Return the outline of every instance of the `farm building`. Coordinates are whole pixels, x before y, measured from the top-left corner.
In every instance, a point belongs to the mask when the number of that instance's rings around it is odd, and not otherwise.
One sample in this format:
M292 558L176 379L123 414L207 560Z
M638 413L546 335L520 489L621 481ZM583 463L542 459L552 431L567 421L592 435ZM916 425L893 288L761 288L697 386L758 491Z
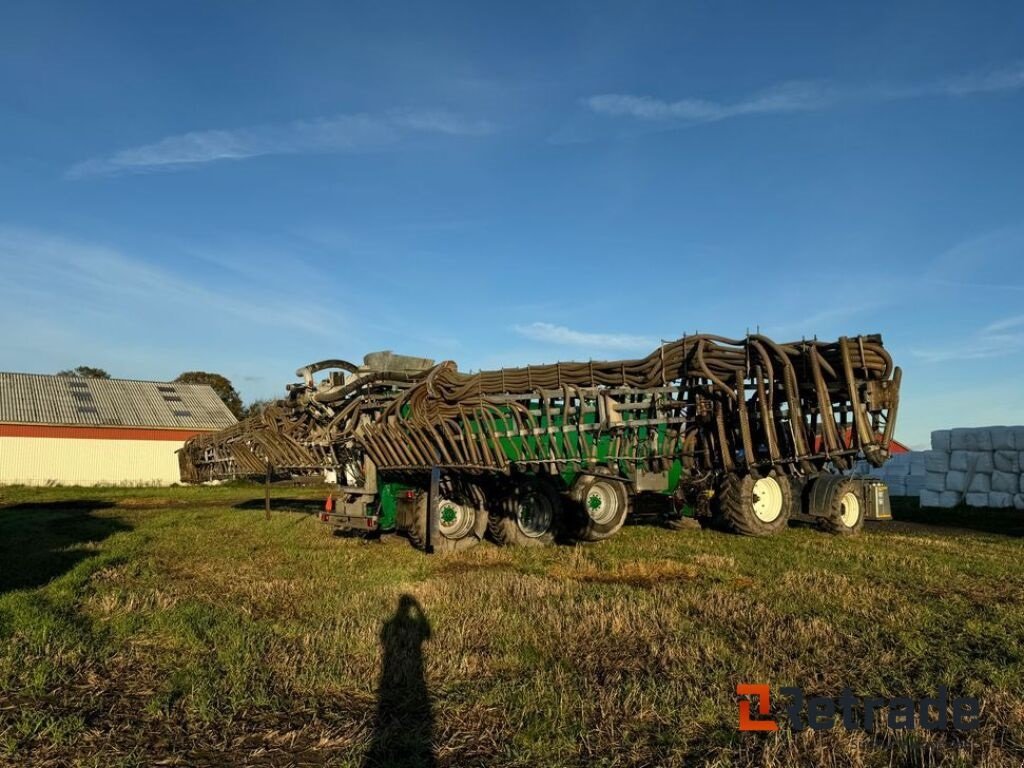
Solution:
M179 466L176 452L189 437L229 426L237 421L210 386L113 379L91 379L75 377L0 372L0 484L53 485L166 485L179 482Z

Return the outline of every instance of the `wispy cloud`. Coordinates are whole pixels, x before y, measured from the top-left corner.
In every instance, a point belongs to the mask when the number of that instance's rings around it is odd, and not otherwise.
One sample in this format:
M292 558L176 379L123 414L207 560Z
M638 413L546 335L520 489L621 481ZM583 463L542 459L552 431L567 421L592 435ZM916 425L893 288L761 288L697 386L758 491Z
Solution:
M979 93L1014 90L1024 87L1024 63L1019 63L1010 67L992 70L984 73L975 73L948 79L939 84L938 91L952 95L969 95Z
M964 281L939 278L923 278L923 281L933 284L948 287L964 289L972 289L998 291L1024 291L1024 285L1010 283L1004 284L969 281Z
M131 330L146 323L163 324L178 322L182 328L195 324L230 329L241 321L247 327L286 327L306 333L329 335L329 329L314 316L306 316L294 311L296 297L282 294L279 283L249 284L246 298L237 298L218 288L211 287L152 263L110 247L22 229L0 227L0 259L10 280L0 283L0 303L6 309L31 314L33 305L61 307L61 317L78 316L116 328L128 317L132 318Z
M542 322L536 322L526 325L515 325L514 331L524 337L535 341L568 346L581 346L595 349L618 350L643 350L648 351L656 346L658 342L649 338L635 335L584 332L553 324Z
M913 350L913 354L927 362L934 363L955 360L966 360L1002 357L1018 354L1024 350L1024 315L1016 315L997 320L983 327L969 337L942 347Z
M226 130L204 130L169 136L152 143L120 150L109 155L86 160L71 167L66 175L71 178L179 168L223 160L235 160L270 155L371 151L392 145L413 134L439 134L449 136L480 136L493 132L494 126L486 120L472 120L441 110L397 110L383 115L353 114Z
M195 259L181 253L180 246L165 247L162 260L84 238L0 225L0 261L6 278L0 281L0 324L15 331L0 335L0 358L6 367L27 371L54 371L83 363L102 367L121 377L161 380L172 378L183 370L214 370L241 384L246 398L278 396L299 363L322 358L341 332L357 349L364 344L362 328L343 310L333 306L328 313L310 310L308 283L260 274L225 276L197 266ZM321 275L320 288L328 295L338 289L330 276ZM244 377L265 376L262 381Z
M850 336L849 322L870 312L877 309L885 303L881 298L858 302L848 302L841 307L822 310L796 319L767 325L763 331L782 341L800 338L812 338L818 335L828 334L841 325L846 325L845 333Z
M771 114L818 111L843 103L899 100L939 95L954 97L1024 88L1024 62L1009 67L922 83L898 86L883 84L855 87L845 87L823 81L790 81L774 85L737 101L727 102L688 97L676 100L670 100L644 95L614 93L593 95L582 100L583 105L596 114L613 117L627 117L649 122L709 123L746 115Z
M996 334L1000 334L1013 329L1020 328L1022 333L1024 333L1024 319L1024 315L1017 315L993 322L986 326L982 332L989 335Z
M595 113L611 116L627 116L645 120L675 120L691 122L712 122L742 115L810 111L824 108L833 102L834 96L826 85L813 82L788 82L773 86L750 97L733 103L726 103L694 98L687 98L675 101L668 101L651 97L625 94L601 94L584 99L584 104Z
M920 279L930 284L959 290L969 295L972 290L982 291L1015 292L1024 290L1019 279L1015 281L1007 278L1017 274L1016 268L1024 255L1024 227L1009 226L980 233L957 242L928 262Z

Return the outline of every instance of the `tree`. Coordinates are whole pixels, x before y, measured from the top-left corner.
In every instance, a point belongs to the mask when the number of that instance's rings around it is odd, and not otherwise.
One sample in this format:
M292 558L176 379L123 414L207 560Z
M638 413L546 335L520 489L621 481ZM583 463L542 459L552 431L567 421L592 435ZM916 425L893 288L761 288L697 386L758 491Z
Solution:
M106 371L100 368L96 368L82 365L75 368L60 371L55 375L62 376L68 376L93 379L110 379L111 377Z
M181 374L174 381L178 383L208 385L214 390L236 418L242 418L244 409L240 395L229 380L220 374L200 371L189 371Z
M258 399L253 401L252 401L243 407L242 414L239 418L248 418L259 414L266 406L276 402L271 399Z

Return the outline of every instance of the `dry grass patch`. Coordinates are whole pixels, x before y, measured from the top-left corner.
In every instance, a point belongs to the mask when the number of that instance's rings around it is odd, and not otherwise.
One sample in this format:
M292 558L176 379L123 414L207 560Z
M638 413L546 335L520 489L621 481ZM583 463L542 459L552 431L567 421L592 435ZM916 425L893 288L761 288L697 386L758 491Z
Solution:
M1024 574L1019 570L1024 540L987 531L944 535L918 524L847 540L796 527L773 539L753 540L718 533L629 526L613 539L595 545L515 550L484 545L461 554L427 558L398 537L372 542L333 536L314 517L282 506L264 520L260 487L129 491L3 490L0 525L0 765L364 765L385 735L399 750L377 764L409 765L425 745L439 766L866 766L1020 765L1024 759ZM762 681L835 697L847 685L860 695L929 695L939 684L983 700L983 725L976 733L924 732L738 734L735 683ZM400 680L398 698L384 680ZM382 700L395 717L381 719Z
M553 578L568 578L585 583L602 584L619 584L646 589L652 589L667 583L690 580L698 577L702 573L696 566L684 564L673 560L637 561L616 564L609 568L603 568L595 563L587 562L568 567L559 564L552 567L549 572Z

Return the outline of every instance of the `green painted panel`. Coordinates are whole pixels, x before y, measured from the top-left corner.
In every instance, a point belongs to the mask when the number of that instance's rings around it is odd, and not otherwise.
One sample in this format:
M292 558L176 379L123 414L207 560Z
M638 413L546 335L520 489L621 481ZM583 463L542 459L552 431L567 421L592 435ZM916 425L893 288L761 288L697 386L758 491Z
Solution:
M378 523L380 530L386 531L395 529L397 518L397 496L409 488L407 486L397 483L383 483L380 488L378 496L379 503L378 508L379 519Z

